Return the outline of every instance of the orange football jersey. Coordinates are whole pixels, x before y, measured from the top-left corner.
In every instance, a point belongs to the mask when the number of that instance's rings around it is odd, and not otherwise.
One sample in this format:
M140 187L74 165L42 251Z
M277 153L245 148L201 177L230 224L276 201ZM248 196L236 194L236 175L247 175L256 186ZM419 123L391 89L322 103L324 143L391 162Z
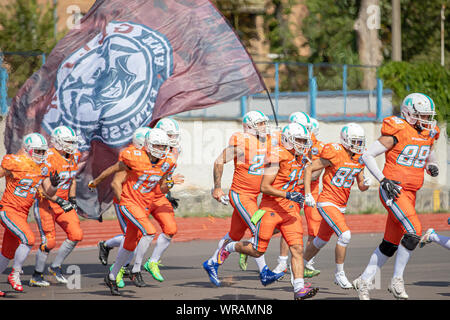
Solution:
M163 159L158 160L156 163L152 163L146 151L137 149L133 146L129 146L120 153L119 157L119 161L121 161L131 169L127 171L127 176L125 181L122 186L122 191L120 205L125 205L130 202L140 205L144 208L148 207L152 200L154 195L152 191L166 172L170 171L175 163L174 156L170 153Z
M356 154L352 157L350 156L342 145L337 143L330 143L325 145L320 155L321 158L326 159L331 162L332 165L325 168L322 180L323 184L323 188L318 199L318 202L330 202L340 207L345 207L349 197L351 188L358 174L364 169L364 165L360 159L360 155Z
M424 172L427 159L431 151L434 141L438 139L440 132L438 127L430 131L425 129L420 133L411 125L403 119L395 116L384 118L381 130L382 135L397 137L398 143L385 154L386 159L383 173L386 178L402 182L401 186L407 190L416 191L422 187L424 178Z
M256 136L246 133L238 132L233 134L229 141L229 146L236 146L245 153L242 155L235 156L234 163L235 167L231 189L237 193L248 194L252 194L256 195L260 193L260 186L267 157L267 153L271 148L271 140L268 134L266 141L262 143Z
M48 168L42 164L41 165L37 164L25 154L17 154L19 155L9 154L4 156L1 164L2 168L8 170L12 175L5 175L6 181L6 186L1 200L0 201L0 205L5 206L22 213L28 214L29 210L33 203L38 192L38 188L42 182L48 175Z
M67 200L69 196L69 191L71 184L77 173L78 167L78 163L80 159L81 154L77 151L68 159L64 157L54 148L50 148L47 153L47 158L44 164L48 169L50 171L48 172L57 171L61 180L59 184L57 189L56 196L60 197ZM54 208L60 208L59 205L51 201L50 202L50 206Z
M275 147L269 155L267 167L278 165L279 169L276 177L272 184L273 187L279 190L290 192L294 191L299 192L301 188L299 184L307 159L303 156L296 156L282 146ZM274 197L263 193L263 200L272 200L284 202L289 201L284 198Z

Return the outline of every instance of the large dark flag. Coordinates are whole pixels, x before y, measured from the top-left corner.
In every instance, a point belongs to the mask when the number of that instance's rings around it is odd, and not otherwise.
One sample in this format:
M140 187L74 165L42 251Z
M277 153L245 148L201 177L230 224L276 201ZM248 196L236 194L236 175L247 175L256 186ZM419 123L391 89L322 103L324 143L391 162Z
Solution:
M189 110L204 108L245 95L263 91L265 87L251 59L234 32L223 17L208 0L97 0L81 21L79 28L71 30L54 48L41 68L28 79L12 102L7 119L5 134L5 146L8 154L20 150L22 137L31 132L40 132L48 137L54 128L61 125L66 125L74 129L82 139L80 147L82 160L77 180L77 198L80 215L96 219L112 204L112 193L108 179L93 193L88 190L86 183L116 161L119 151L130 142L136 128L148 125L152 126L160 118Z

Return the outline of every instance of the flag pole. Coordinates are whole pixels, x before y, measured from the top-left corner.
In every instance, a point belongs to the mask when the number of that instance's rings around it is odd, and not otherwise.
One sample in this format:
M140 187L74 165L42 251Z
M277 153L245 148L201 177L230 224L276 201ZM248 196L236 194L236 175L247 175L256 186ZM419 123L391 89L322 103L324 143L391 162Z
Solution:
M266 86L264 84L265 90L266 92L270 102L274 117L275 122L277 127L278 127L278 121L276 113L272 100L270 96L270 94Z

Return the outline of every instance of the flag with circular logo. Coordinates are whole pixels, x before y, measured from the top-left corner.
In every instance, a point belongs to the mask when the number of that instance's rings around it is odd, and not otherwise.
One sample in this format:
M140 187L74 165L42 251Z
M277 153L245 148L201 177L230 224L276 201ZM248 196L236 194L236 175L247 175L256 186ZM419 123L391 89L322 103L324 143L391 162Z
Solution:
M204 108L264 90L264 84L252 60L236 35L225 19L208 0L97 0L81 21L79 28L71 30L58 43L49 55L44 65L27 80L13 100L7 118L5 133L5 146L8 154L20 150L22 136L32 132L39 132L48 138L54 128L64 125L74 129L80 138L79 148L82 155L77 178L77 198L80 214L89 218L98 218L112 203L112 192L107 183L103 183L93 194L86 187L89 180L97 176L106 168L116 162L119 151L131 142L133 132L140 127L154 125L158 119L185 111Z

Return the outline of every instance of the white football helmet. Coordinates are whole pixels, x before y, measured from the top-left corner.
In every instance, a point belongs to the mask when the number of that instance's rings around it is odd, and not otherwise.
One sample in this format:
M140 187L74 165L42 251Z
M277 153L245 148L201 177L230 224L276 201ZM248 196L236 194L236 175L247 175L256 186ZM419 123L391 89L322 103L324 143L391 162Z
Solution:
M293 112L289 117L289 122L294 123L292 122L301 124L304 126L305 126L308 131L311 131L311 125L312 127L311 118L304 112Z
M166 133L169 137L169 144L171 147L178 148L180 147L181 138L180 133L180 129L179 125L177 121L173 119L168 117L169 118L164 118L159 120L155 126L155 128L159 128L165 131Z
M405 97L402 103L401 109L401 113L405 120L412 125L416 125L422 129L426 129L430 130L434 129L436 124L436 120L434 120L434 116L436 115L434 103L430 97L424 94L420 93L412 93Z
M23 147L25 151L37 164L41 164L46 160L47 156L48 145L46 139L41 134L37 133L31 133L23 137ZM40 153L36 152L40 150ZM44 151L44 153L41 152Z
M293 122L284 127L282 131L281 138L283 146L290 151L293 147L297 155L301 155L306 154L312 145L311 140L311 134L304 125L299 123Z
M137 128L133 134L132 142L134 146L138 149L140 149L144 148L146 139L146 135L151 131L151 128L147 127L139 127L141 128Z
M319 122L314 118L310 118L311 122L311 131L310 129L311 133L312 133L317 137L319 134Z
M145 143L145 149L153 156L159 159L162 159L166 157L169 151L169 138L165 131L161 129L157 128L153 128L146 136ZM163 146L163 148L158 148L154 146Z
M348 123L342 127L340 134L340 140L342 145L347 149L357 154L363 154L365 147L365 136L364 129L359 125L355 123Z
M269 119L263 112L259 111L248 111L244 116L242 122L243 120L244 131L249 133L253 135L258 135L262 136L267 135L269 131L267 126L268 126ZM260 128L257 124L262 123L262 122L266 123L264 128Z
M78 148L79 138L73 129L67 126L59 126L52 131L51 138L51 143L57 150L65 152L69 154L74 154Z

